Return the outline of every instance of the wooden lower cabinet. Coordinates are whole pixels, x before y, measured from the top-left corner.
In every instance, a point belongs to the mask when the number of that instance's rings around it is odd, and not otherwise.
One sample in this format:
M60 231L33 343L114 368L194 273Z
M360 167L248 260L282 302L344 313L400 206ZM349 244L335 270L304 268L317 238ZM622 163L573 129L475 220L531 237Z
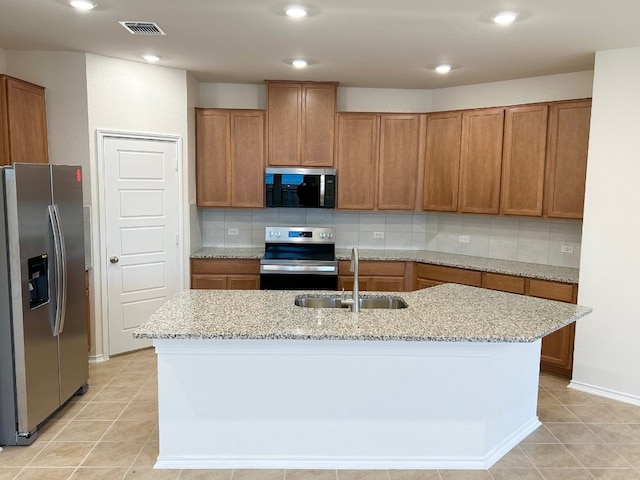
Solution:
M359 266L359 291L384 291L399 292L411 290L407 286L407 281L410 277L405 274L409 267L406 262L382 261L360 261ZM338 269L339 274L338 281L338 290L352 290L354 281L352 272L350 272L350 261L340 261Z
M458 268L424 264L415 264L414 290L431 287L445 283L456 283L519 294L572 303L577 303L577 285L488 272L482 272ZM573 362L573 351L575 335L575 322L543 338L542 341L540 370L545 372L571 379Z
M415 270L414 289L426 288L445 283L455 283L480 287L481 285L481 272L452 267L427 264L417 264Z
M542 339L541 360L541 371L569 378L572 376L573 356L575 333L575 322L574 322L547 336ZM528 288L527 295L570 303L577 303L577 285L557 282L531 279L528 283Z
M259 260L249 259L191 259L191 289L236 289L243 290L260 288L260 278L259 273L260 269Z
M513 276L486 272L482 279L482 287L492 289L570 303L577 303L577 285L573 284ZM540 369L544 372L571 378L573 361L573 351L575 335L575 322L546 336L542 340Z

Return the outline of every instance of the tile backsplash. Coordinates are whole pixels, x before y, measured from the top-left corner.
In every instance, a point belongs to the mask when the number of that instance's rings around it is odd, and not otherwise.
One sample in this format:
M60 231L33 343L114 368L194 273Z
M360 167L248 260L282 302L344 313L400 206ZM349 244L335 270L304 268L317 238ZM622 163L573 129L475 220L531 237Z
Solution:
M336 230L336 248L350 248L356 245L364 249L393 249L426 250L578 268L580 260L580 248L582 232L582 221L518 217L506 217L441 213L381 212L354 212L330 210L274 208L270 209L200 209L202 247L262 247L264 243L264 226L334 226ZM573 253L564 253L561 247L568 247Z

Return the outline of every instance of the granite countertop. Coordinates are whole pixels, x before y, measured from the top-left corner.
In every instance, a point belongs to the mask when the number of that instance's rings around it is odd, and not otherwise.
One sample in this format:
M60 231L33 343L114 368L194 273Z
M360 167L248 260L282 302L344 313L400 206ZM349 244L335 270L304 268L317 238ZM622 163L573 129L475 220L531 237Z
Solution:
M359 249L359 256L361 260L409 261L468 269L562 282L578 284L579 269L523 262L512 261L430 251L412 250L385 250ZM205 247L193 253L190 258L235 258L260 259L264 254L264 248L227 248ZM351 249L336 249L336 256L338 260L349 260L351 255Z
M399 295L407 301L409 308L396 310L375 309L363 310L356 314L347 309L319 309L298 307L294 305L295 296L303 294L329 295L328 292L230 290L183 290L171 299L134 332L135 338L176 339L279 339L352 340L478 342L532 342L590 313L590 308L566 303L454 284L446 284ZM383 293L362 295L377 296Z

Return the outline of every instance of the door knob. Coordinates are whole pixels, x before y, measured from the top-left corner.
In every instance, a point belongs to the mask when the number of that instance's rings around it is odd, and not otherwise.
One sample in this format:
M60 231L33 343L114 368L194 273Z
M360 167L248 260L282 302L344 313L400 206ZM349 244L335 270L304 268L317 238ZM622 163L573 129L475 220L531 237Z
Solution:
M112 256L111 258L110 256L110 262L114 264L118 262L119 260L120 259L116 256Z

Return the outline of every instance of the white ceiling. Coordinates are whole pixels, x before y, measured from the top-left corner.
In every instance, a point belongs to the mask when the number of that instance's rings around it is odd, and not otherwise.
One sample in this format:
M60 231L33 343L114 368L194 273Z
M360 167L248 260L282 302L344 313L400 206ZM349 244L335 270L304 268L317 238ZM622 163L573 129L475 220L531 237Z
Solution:
M68 6L68 0L0 0L0 48L7 50L78 51L142 62L140 55L152 52L162 57L160 65L187 70L202 82L262 83L264 79L336 81L345 86L430 89L587 70L593 69L594 51L640 46L640 0L315 0L295 2L309 7L311 15L297 20L288 19L282 11L288 3L272 0L93 0L99 5L91 12L79 12ZM117 22L125 20L156 22L167 35L162 37L132 36ZM513 10L520 13L519 20L506 28L489 22L490 15L502 10ZM310 65L306 70L296 70L285 62L296 57L308 58ZM446 77L431 71L438 63L451 63L454 68Z

